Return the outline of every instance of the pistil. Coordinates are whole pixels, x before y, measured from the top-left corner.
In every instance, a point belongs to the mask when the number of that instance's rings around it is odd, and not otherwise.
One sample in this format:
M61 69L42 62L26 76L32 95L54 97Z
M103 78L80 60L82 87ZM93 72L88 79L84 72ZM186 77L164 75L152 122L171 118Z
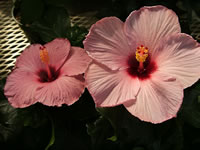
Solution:
M41 61L45 64L47 72L48 78L49 79L53 78L52 77L49 65L49 57L48 52L44 46L42 47L40 47L40 57Z
M143 46L142 44L141 46L137 47L136 51L135 55L136 53L136 59L139 63L138 72L141 73L145 71L144 67L144 63L146 59L148 56L148 48Z

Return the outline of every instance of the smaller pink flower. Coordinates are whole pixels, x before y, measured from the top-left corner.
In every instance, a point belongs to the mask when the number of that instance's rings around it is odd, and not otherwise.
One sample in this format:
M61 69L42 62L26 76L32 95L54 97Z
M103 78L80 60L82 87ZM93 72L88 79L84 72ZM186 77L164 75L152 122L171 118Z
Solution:
M18 58L16 62L15 68L12 73L8 76L6 84L4 90L6 96L13 107L21 108L29 106L37 102L43 103L44 105L53 106L60 106L64 104L70 105L77 101L85 89L85 85L83 75L91 60L83 49L78 47L71 47L70 42L66 39L56 39L48 43L43 46L39 44L34 44L25 49L23 53Z
M183 90L190 86L198 80L200 76L200 46L193 38L188 35L181 33L178 18L174 12L162 6L153 6L151 7L144 7L139 10L132 12L124 22L115 17L108 17L101 20L92 26L84 42L84 47L88 53L94 60L94 61L89 67L85 74L87 86L89 91L93 97L97 107L110 107L123 104L130 113L142 120L154 123L159 123L169 119L175 117L182 103L183 97Z

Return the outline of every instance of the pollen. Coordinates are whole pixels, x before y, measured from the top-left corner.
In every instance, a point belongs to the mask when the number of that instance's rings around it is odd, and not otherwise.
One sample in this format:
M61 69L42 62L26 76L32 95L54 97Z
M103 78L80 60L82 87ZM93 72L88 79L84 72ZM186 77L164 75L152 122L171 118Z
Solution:
M142 63L145 62L145 61L148 56L148 48L143 46L142 44L141 46L137 47L136 51L135 55L136 53L136 59L137 61Z
M48 52L45 47L41 47L40 50L40 58L43 63L48 64L49 62L49 57Z

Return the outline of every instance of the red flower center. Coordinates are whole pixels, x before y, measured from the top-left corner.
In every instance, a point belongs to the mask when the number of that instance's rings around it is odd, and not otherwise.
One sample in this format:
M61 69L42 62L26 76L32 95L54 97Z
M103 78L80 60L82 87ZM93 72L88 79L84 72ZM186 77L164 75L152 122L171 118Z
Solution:
M50 61L49 55L47 50L46 47L42 46L41 48L40 46L40 57L41 61L45 64L46 68L47 69L43 69L38 72L39 80L41 82L49 82L53 81L58 78L59 74L60 74L60 70L57 70L53 67L49 65L49 61Z
M150 55L148 53L148 48L142 45L136 49L136 53L130 56L129 57L127 62L129 67L127 70L128 74L132 76L133 77L137 77L141 80L144 80L150 78L152 73L155 71L156 71L157 67L156 63L153 61L151 59Z
M56 69L54 67L50 66L49 67L49 68L51 76L49 78L48 71L44 69L39 70L37 74L39 77L39 82L51 82L55 80L59 77L60 73L59 69L57 72Z

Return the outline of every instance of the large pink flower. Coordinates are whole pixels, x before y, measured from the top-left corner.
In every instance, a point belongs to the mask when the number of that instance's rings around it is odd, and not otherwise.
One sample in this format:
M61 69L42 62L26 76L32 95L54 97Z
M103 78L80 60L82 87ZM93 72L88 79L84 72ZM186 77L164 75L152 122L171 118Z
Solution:
M159 123L176 116L177 112L182 104L183 94L183 89L190 86L200 78L200 46L193 38L188 35L181 33L177 16L173 11L161 6L154 6L152 7L144 7L137 11L133 11L126 20L125 23L115 17L108 17L101 20L92 26L84 42L84 47L89 54L94 60L86 72L86 78L87 86L94 99L97 107L109 107L123 104L130 113L142 120L154 123Z
M13 72L8 76L6 84L4 90L6 96L13 107L18 107L23 108L38 102L42 103L49 106L60 106L64 104L70 105L77 101L83 92L85 87L84 79L82 74L84 73L88 66L91 60L83 49L78 47L71 47L70 42L66 39L56 39L43 46L39 44L32 45L25 49L25 50L17 60L15 68Z

